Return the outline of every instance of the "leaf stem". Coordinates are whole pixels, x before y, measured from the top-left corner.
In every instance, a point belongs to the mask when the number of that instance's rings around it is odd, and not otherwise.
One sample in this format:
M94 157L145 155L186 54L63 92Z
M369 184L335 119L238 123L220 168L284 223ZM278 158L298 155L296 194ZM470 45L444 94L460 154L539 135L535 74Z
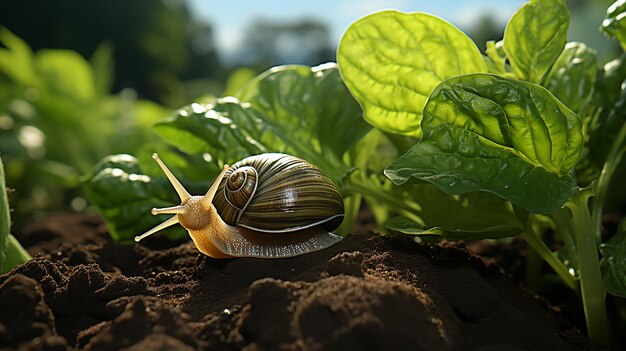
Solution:
M576 280L570 273L567 268L555 255L547 246L529 223L520 235L551 267L568 287L575 291L577 288Z
M600 345L609 345L609 327L606 308L606 292L601 274L596 238L591 216L588 207L588 193L580 191L570 198L564 205L571 210L574 227L574 232L576 240L576 248L579 267L579 272L582 298L586 321L588 335L591 341Z

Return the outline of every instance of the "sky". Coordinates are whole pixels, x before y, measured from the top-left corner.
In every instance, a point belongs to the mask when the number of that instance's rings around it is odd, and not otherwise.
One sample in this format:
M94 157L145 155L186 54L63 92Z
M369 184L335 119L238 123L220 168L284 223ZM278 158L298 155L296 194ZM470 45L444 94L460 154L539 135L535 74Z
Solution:
M370 13L386 9L394 9L406 12L425 12L436 15L462 28L470 26L484 14L491 14L496 21L505 24L510 16L527 0L370 0L318 0L314 1L278 0L220 0L189 0L193 15L199 19L208 21L213 25L218 51L227 56L235 54L243 39L246 27L252 24L255 19L263 19L280 22L295 22L305 19L313 19L325 24L330 29L331 39L334 45L338 44L343 33L352 22Z

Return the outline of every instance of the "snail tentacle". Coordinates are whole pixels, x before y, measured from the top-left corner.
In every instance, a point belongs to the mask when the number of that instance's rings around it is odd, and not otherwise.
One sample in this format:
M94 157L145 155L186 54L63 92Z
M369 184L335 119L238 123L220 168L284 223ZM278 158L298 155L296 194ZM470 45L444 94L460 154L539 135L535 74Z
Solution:
M179 196L181 202L184 202L190 198L191 196L173 174L167 167L160 159L157 153L153 153L152 157L158 164L167 177L170 182Z
M138 242L143 239L159 231L176 224L179 223L178 215L176 215L163 222L150 230L142 234L137 236L134 238L135 242Z
M218 190L221 182L224 177L225 173L228 171L229 167L226 163L220 173L209 188L207 192L203 197L202 200L203 204L207 205L211 205L214 197Z

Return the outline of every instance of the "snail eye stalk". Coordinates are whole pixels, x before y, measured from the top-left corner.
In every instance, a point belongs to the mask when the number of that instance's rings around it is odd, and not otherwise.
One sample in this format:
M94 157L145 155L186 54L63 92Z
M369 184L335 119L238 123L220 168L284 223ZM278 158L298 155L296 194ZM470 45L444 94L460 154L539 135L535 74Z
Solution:
M186 190L183 186L173 174L167 167L159 158L157 153L153 153L152 157L158 164L165 174L179 196L182 203L188 200L191 196Z
M159 231L176 224L179 223L178 216L179 215L175 215L162 223L148 231L142 234L137 236L134 238L135 242L138 242L143 239Z
M203 196L202 201L203 204L208 207L212 203L213 199L226 172L229 168L229 165L225 165L220 173L216 178L205 195Z

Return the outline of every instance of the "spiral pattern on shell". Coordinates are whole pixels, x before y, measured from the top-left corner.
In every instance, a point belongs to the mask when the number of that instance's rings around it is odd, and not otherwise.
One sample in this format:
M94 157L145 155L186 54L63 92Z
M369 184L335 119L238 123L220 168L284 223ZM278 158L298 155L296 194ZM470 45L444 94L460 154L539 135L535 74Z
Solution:
M221 218L229 225L244 227L262 232L273 233L285 233L319 225L330 231L339 226L344 216L343 199L333 182L314 166L303 160L289 155L272 153L248 157L232 165L222 181L213 202Z

